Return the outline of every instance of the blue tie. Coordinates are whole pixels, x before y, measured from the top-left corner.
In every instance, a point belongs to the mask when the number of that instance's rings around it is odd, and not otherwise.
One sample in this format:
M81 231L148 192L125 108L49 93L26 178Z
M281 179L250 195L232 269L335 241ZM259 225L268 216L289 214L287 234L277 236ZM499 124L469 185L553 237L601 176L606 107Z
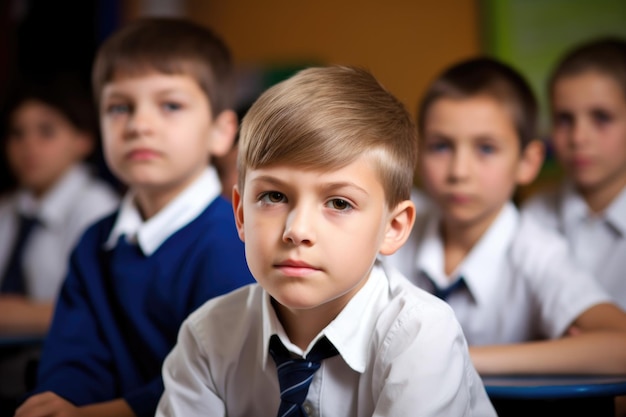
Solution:
M290 353L284 346L277 335L273 335L270 340L270 353L276 363L280 389L281 402L278 412L277 417L307 417L302 405L306 398L310 384L316 371L321 367L321 360L337 355L338 351L326 337L321 338L315 345L309 354L305 359L299 358L292 358Z
M465 280L460 276L454 283L449 286L445 288L440 288L431 280L433 287L433 294L442 300L446 301L449 296L453 293L457 291L466 286Z
M20 219L17 237L16 237L9 261L5 270L0 287L0 293L26 294L26 286L23 271L22 259L28 238L34 227L38 222L36 218L24 216L20 214Z

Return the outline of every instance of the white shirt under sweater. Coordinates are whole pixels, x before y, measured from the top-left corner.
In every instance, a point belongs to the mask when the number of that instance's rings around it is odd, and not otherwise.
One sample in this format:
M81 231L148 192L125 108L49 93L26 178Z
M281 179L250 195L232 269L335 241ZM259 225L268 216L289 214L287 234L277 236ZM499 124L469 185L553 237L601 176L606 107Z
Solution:
M131 190L124 197L114 225L104 246L107 250L114 248L120 236L124 235L128 242L137 244L145 256L149 256L153 253L171 236L199 216L221 193L221 184L216 169L211 166L207 166L202 173L156 214L147 220L143 219L135 200L135 193Z
M275 417L280 401L276 367L268 352L270 336L277 334L290 352L304 356L321 336L326 336L341 354L325 360L314 376L304 406L310 417L433 416L496 416L481 381L471 362L464 337L451 309L444 303L414 286L394 270L386 270L377 262L367 282L342 311L316 338L305 352L290 342L274 311L268 294L256 283L207 302L187 319L181 328L177 345L165 360L163 370L165 388L156 415L189 417L212 416L244 417L251 416Z
M70 253L85 229L92 223L113 211L119 205L119 195L105 182L92 176L87 166L80 164L70 169L39 202L29 191L20 190L0 203L0 281L7 266L18 230L19 220L19 213L38 217L40 223L35 227L26 244L23 265L28 296L36 301L50 301L54 299L67 272L67 267Z
M544 226L556 231L566 238L575 261L591 272L594 277L607 291L622 308L626 310L626 187L620 193L602 213L596 214L591 212L581 195L577 193L571 182L565 182L559 188L543 192L532 197L523 205L522 213L531 217Z
M466 337L470 345L481 345L515 343L539 339L560 337L580 314L594 305L610 301L610 297L588 273L574 263L569 255L565 240L555 232L547 230L529 219L523 220L512 203L507 203L493 223L450 277L445 275L443 242L438 231L440 219L437 211L433 210L423 213L418 217L409 241L397 252L384 260L396 267L416 285L433 293L433 282L440 288L445 288L462 276L467 285L450 295L446 301L452 306L463 328Z

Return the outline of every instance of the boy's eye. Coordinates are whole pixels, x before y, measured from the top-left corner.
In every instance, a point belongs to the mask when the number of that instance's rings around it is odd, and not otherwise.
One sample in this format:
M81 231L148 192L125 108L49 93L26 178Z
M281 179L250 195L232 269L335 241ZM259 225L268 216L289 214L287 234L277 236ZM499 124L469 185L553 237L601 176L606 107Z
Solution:
M349 202L343 199L337 198L333 198L335 199L332 199L327 202L327 206L333 209L340 211L346 211L352 209L353 207Z
M567 113L556 113L553 118L553 122L555 126L560 127L568 127L573 125L573 117L571 114Z
M427 149L428 151L437 153L446 151L450 149L450 147L449 143L442 141L432 141L434 142L427 143Z
M130 113L130 106L126 104L111 104L107 106L106 106L105 110L107 114L123 114Z
M183 106L178 103L174 102L166 102L162 104L163 109L168 112L176 111L181 109L182 107Z
M613 119L613 115L608 112L604 110L600 109L595 109L591 111L591 116L593 120L593 122L597 125L604 125L610 123Z
M285 195L279 192L274 191L270 191L264 193L260 196L259 201L272 204L279 203L285 201L286 199Z
M478 147L479 152L483 154L493 154L496 150L495 146L494 146L490 144L479 144Z

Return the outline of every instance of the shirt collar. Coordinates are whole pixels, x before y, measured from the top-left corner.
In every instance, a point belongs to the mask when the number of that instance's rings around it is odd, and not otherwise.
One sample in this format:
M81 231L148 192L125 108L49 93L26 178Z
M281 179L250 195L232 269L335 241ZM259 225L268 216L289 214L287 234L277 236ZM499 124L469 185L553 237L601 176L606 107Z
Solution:
M127 193L121 204L119 213L113 228L104 246L107 250L114 248L121 236L125 234L129 241L137 243L144 255L149 256L153 253L173 234L196 218L221 192L221 188L218 176L213 167L207 167L199 177L182 192L155 215L146 221L143 220L137 207L133 192Z
M366 367L369 343L376 324L378 313L383 306L379 305L388 297L388 281L380 261L377 260L366 283L354 296L335 319L315 337L305 352L290 342L272 306L269 294L265 293L262 309L263 319L263 365L267 363L269 355L269 342L272 335L277 334L288 350L304 357L321 337L326 336L339 352L342 358L355 372L363 373Z
M418 252L416 259L418 269L427 275L440 288L446 288L462 276L471 294L478 303L488 302L497 286L496 282L500 277L502 263L506 261L506 253L511 243L514 238L519 219L519 213L512 203L508 202L501 210L497 217L484 234L474 246L453 274L454 279L450 280L445 273L445 264L443 243L439 230L440 217L437 215L432 217L427 224L423 243Z
M561 216L564 220L564 224L565 230L572 230L584 219L590 216L588 207L582 196L576 191L572 181L566 181L562 189L562 203L560 208ZM606 209L602 216L609 225L619 232L622 236L626 236L626 216L623 215L626 213L626 186L616 197Z
M88 168L81 164L69 169L54 186L45 194L41 200L37 200L33 194L27 190L23 190L19 193L17 202L18 210L21 214L34 216L47 227L62 226L65 214L75 202L77 197L76 193L86 185L89 180L89 175Z
M605 215L607 220L622 236L626 236L626 186L613 201L606 210Z
M565 181L561 189L562 196L560 208L561 215L560 216L563 220L563 226L564 230L573 230L577 225L579 223L588 216L588 206L582 197L575 189L574 184L570 181Z

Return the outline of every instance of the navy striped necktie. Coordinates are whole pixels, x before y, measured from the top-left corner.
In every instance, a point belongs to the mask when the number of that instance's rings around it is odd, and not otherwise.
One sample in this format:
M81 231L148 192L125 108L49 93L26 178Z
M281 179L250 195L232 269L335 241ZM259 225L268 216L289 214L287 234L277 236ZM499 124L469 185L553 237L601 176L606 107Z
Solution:
M284 346L277 335L273 335L270 340L270 353L276 364L279 382L281 401L277 417L306 417L303 405L307 395L309 387L315 373L321 366L321 361L327 358L337 355L338 351L326 337L322 337L314 346L306 358L293 358L289 351Z
M29 237L35 226L39 221L35 218L19 214L19 221L18 231L9 260L5 269L0 287L0 293L9 294L7 293L25 295L27 291L25 279L23 271L23 261L24 251Z
M460 290L467 285L463 277L461 276L453 283L447 287L443 288L438 287L436 283L432 279L431 281L433 288L433 294L442 300L447 301L447 298L453 293Z

